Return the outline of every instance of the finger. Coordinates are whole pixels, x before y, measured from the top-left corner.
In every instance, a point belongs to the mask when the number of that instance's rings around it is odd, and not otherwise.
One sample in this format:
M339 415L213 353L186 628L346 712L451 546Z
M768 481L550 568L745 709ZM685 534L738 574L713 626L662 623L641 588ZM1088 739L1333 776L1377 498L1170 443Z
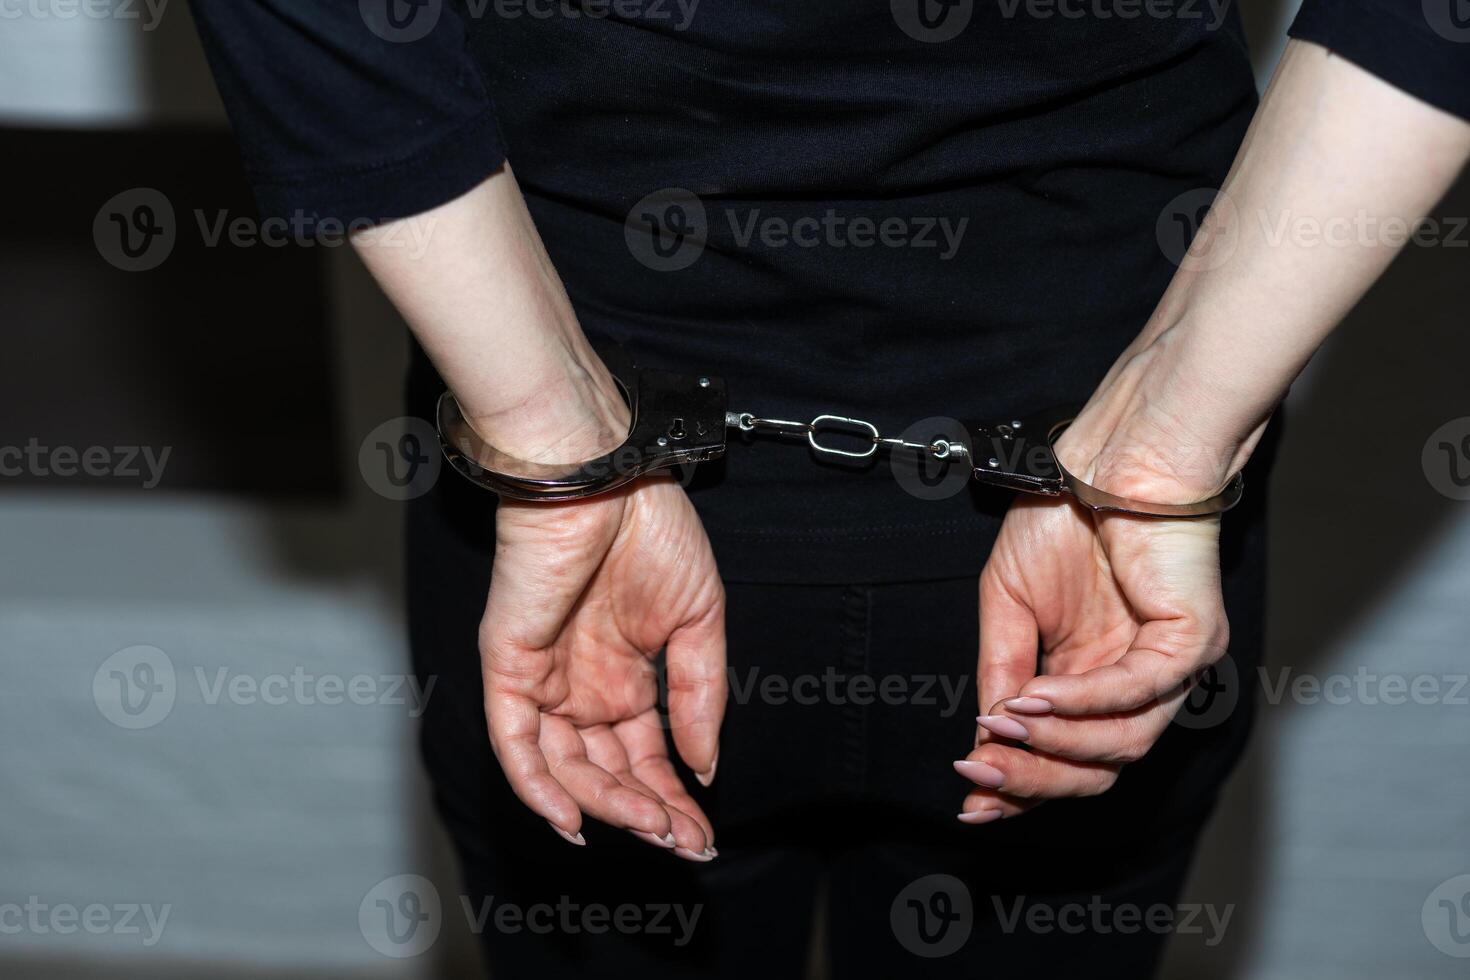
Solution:
M1014 695L1035 676L1037 664L1038 628L1030 608L1015 598L1002 582L996 569L988 564L980 578L979 591L980 646L977 679L979 707L983 713L987 706Z
M679 627L669 637L666 646L666 664L668 683L669 723L675 746L684 762L693 770L701 785L708 786L713 782L718 761L719 737L727 696L726 657L723 591L701 617Z
M586 748L588 760L594 765L608 772L625 787L664 804L671 819L671 832L661 837L639 830L629 830L633 835L657 847L671 849L676 847L676 840L672 829L673 813L659 793L644 783L633 773L625 748L612 726L601 725L579 730Z
M957 817L960 822L971 825L980 825L993 822L1000 819L1016 817L1031 810L1045 802L1044 800L1028 800L981 788L974 788L965 798Z
M1229 632L1221 595L1218 541L1219 519L1169 521L1112 514L1098 517L1098 532L1117 583L1141 624L1125 654L1114 663L1077 675L1047 675L1027 684L1021 694L1047 701L1061 714L1100 714L1134 710L1172 695L1225 653Z
M590 761L609 772L624 785L662 803L670 823L670 833L662 837L653 837L634 831L651 843L673 849L678 856L690 860L707 861L713 858L705 828L688 813L680 810L655 784L662 782L655 777L652 784L639 775L659 775L641 760L636 766L621 733L652 732L661 743L657 750L671 776L673 772L662 744L662 732L648 727L646 721L635 721L583 731ZM689 799L675 776L672 785L684 799ZM639 745L638 751L644 753L651 751L650 745Z
M1092 715L1132 711L1175 696L1224 654L1229 639L1222 614L1208 622L1191 616L1184 619L1146 622L1140 627L1125 654L1116 662L1073 675L1044 675L1022 685L1020 696L1047 702L1056 713L1064 715Z
M656 838L664 838L671 830L669 817L661 802L624 785L611 773L588 758L583 734L565 719L546 717L543 724L541 743L552 773L587 814L610 825L649 834ZM594 737L602 725L586 730Z
M993 742L988 742L977 747L966 759L955 763L956 771L985 788L1028 800L1091 796L1105 792L1115 783L1120 767L1116 765L1068 760Z
M980 726L1000 737L1024 744L1040 752L1074 761L1125 764L1136 761L1149 751L1168 725L1187 695L1183 689L1173 696L1132 712L1084 716L1065 716L1054 714L1024 714L1008 711L1003 702L993 714L976 719Z
M513 791L526 806L549 822L555 830L572 843L586 844L581 835L582 813L576 800L551 772L548 762L540 746L542 716L537 705L528 697L512 692L487 690L485 709L491 745Z
M691 860L708 860L715 856L713 827L709 819L697 802L690 796L668 757L662 731L649 724L656 712L650 711L649 716L620 723L613 729L620 739L628 756L633 776L656 793L664 802L670 814L678 856Z

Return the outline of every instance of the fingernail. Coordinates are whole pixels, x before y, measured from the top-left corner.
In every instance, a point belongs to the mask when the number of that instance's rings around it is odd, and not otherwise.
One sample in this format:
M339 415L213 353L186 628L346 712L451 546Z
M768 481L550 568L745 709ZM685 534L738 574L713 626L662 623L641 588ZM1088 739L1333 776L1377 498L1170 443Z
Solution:
M1016 720L1004 716L990 715L976 717L977 723L993 733L1005 738L1020 740L1025 740L1029 738L1029 733L1025 727Z
M717 767L719 754L717 750L708 770L703 773L696 773L696 780L704 787L709 787L714 780Z
M1046 699L1028 696L1021 696L1009 699L1003 702L1004 707L1009 710L1027 714L1041 714L1050 712L1054 710L1054 705Z
M570 843L580 846L585 846L586 843L585 839L581 833L571 834L553 824L548 824L557 834Z
M638 837L653 845L667 848L671 848L675 847L675 840L672 833L667 833L661 837L650 832L637 831L633 831L634 836Z
M988 823L1000 819L1004 813L999 809L983 809L976 811L959 813L957 819L961 822L973 825Z
M983 762L968 760L959 760L953 763L956 771L980 785L994 789L1000 789L1004 782L1004 774L996 768Z
M713 859L714 854L710 848L706 848L703 852L695 852L689 849L682 847L675 847L673 853L684 859L697 862L707 862Z

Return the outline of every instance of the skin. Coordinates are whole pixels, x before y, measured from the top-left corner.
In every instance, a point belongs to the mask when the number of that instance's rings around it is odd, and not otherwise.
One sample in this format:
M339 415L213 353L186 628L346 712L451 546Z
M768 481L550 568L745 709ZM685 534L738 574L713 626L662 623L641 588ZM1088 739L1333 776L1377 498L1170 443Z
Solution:
M1273 409L1308 358L1400 250L1388 239L1328 246L1268 235L1277 215L1325 220L1359 213L1413 220L1429 211L1470 156L1470 128L1309 43L1290 43L1215 208L1154 314L1057 446L1068 469L1106 491L1165 504L1211 496L1249 458ZM725 701L724 596L707 539L683 491L665 478L649 478L610 495L560 505L501 503L493 578L479 638L491 743L519 799L575 844L588 815L695 861L713 857L713 829L675 771L666 751L665 725L681 760L705 784L714 778ZM1154 744L1184 700L1186 683L1225 653L1229 633L1220 593L1219 519L1179 521L1096 515L1065 502L1017 499L980 579L979 707L986 713L975 748L954 767L972 783L959 819L975 824L1021 813L1047 799L1101 793ZM610 377L587 343L507 166L461 198L413 220L430 223L430 245L419 259L391 247L394 225L355 238L358 253L409 323L483 438L521 458L561 462L589 458L618 445L629 419ZM659 717L650 661L667 646L670 716Z
M1216 493L1251 455L1272 412L1310 356L1400 251L1389 234L1335 246L1271 233L1283 215L1327 221L1360 213L1415 222L1442 196L1470 155L1470 126L1412 98L1317 46L1291 42L1226 182L1196 242L1140 337L1125 351L1057 447L1064 464L1084 479L1114 493L1167 504L1202 499ZM960 820L978 824L1020 813L1050 798L1100 794L1113 785L1122 766L1143 756L1162 734L1187 696L1186 684L1225 654L1230 636L1220 593L1219 519L1174 521L1091 514L1074 504L1016 502L981 578L980 727L977 746L955 768L978 785L964 798Z

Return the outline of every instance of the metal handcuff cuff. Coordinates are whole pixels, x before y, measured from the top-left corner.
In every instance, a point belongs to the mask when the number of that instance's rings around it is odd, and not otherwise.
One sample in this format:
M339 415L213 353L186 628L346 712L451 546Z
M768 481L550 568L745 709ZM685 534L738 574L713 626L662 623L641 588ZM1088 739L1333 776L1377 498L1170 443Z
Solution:
M884 437L873 423L844 416L822 414L807 422L770 419L728 410L725 383L711 375L695 376L619 365L612 373L631 409L632 423L622 446L596 459L570 464L535 463L510 457L481 439L465 418L454 395L447 391L438 399L437 424L444 456L454 469L475 484L510 499L548 502L580 499L611 491L653 471L720 458L725 453L727 429L804 436L812 450L825 456L867 459L884 447L970 467L972 479L981 484L1053 497L1068 495L1092 510L1165 518L1192 518L1224 513L1241 500L1244 479L1238 472L1216 496L1188 504L1162 504L1115 496L1083 482L1060 465L1052 446L1075 417L1076 410L1055 410L1021 419L961 423L965 439L936 439L926 444ZM868 444L855 451L831 444L844 433Z

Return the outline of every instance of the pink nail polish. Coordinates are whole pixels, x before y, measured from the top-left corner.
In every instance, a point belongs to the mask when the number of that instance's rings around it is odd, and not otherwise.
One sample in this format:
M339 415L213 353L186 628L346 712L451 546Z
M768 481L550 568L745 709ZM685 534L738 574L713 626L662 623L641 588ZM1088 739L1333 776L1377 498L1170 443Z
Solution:
M570 843L580 846L585 846L586 842L585 839L581 833L571 834L560 828L552 824L548 824L557 834Z
M711 861L715 855L707 848L702 852L695 852L686 848L680 847L675 847L673 853L684 859L701 863Z
M993 733L1002 737L1017 740L1025 740L1029 738L1029 731L1017 721L1005 716L987 715L977 717L977 723Z
M1004 774L998 769L983 762L968 760L960 760L953 763L958 773L987 788L1000 789L1004 783Z
M714 780L718 763L719 754L717 749L708 771L701 773L696 773L696 779L703 787L710 787Z
M1054 705L1046 699L1028 696L1020 696L1003 701L1003 706L1008 710L1026 714L1041 714L1048 713L1054 710Z
M973 825L985 824L1000 819L1004 813L998 809L982 809L982 810L960 813L956 818L961 822Z

